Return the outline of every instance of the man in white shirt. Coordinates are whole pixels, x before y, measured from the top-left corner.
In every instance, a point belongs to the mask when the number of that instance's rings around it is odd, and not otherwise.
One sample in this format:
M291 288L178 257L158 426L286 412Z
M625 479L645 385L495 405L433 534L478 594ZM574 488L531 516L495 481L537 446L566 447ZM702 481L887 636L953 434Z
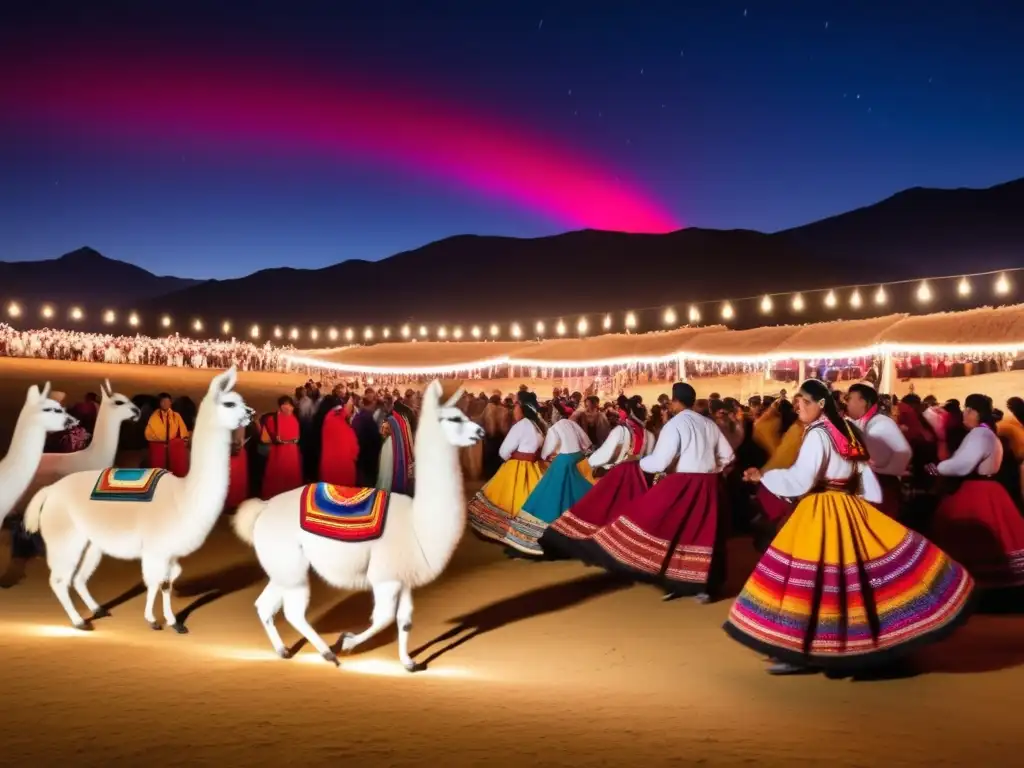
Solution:
M905 435L894 420L879 412L877 390L868 383L856 383L849 388L847 400L847 414L862 432L872 468L878 479L882 489L882 501L877 505L879 509L894 518L899 518L902 495L902 478L906 475L913 456L913 451Z

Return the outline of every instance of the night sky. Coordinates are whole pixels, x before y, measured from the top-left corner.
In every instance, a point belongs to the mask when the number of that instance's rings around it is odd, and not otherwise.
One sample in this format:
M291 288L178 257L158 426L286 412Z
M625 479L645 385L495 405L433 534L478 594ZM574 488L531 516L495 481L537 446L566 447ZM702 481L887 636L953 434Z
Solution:
M319 267L354 257L373 260L460 232L534 237L582 227L657 232L688 226L779 230L871 203L910 186L987 186L1024 175L1024 3L883 1L815 2L477 2L264 2L163 4L165 13L109 2L103 12L39 0L4 4L0 17L0 260L45 259L84 245L154 271L192 277L231 277L274 266Z

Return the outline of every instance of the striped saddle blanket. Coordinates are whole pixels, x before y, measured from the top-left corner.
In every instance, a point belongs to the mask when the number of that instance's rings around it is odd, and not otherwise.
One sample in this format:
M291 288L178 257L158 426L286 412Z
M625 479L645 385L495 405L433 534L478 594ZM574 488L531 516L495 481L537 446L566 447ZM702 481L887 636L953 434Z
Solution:
M169 472L165 469L159 468L133 469L108 468L102 471L90 495L90 499L96 501L120 501L142 503L152 501L160 479Z
M320 483L306 485L300 497L300 524L302 529L309 533L339 541L356 543L376 540L383 534L391 495L385 490L370 488L359 488Z

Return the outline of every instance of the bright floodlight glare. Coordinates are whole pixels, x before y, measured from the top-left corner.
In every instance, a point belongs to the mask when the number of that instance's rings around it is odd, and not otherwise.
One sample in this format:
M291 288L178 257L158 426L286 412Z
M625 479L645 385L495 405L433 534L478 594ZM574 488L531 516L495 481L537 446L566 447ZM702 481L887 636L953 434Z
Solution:
M310 334L311 340L315 341L319 338L319 333L318 329L314 328L310 330Z
M456 339L461 339L463 334L461 327L455 327L453 330L453 337Z
M556 328L556 332L560 335L564 335L566 331L566 327L563 321L559 320Z
M1007 295L1010 291L1010 284L1008 279L1005 274L1000 274L1000 275L996 282L994 290L997 295Z
M535 326L536 333L539 335L543 335L545 331L545 325L543 321L538 321Z
M874 302L878 305L884 305L887 301L887 294L883 286L879 286L874 296Z
M42 308L41 313L43 317L48 319L53 317L54 313L53 308L49 305L44 305Z
M580 318L577 324L577 330L580 335L586 334L588 330L588 323L586 318Z
M723 319L728 320L732 319L734 316L734 311L730 303L726 302L723 307L721 313Z
M382 330L382 336L386 339L390 337L391 331L390 333L390 328L386 327Z
M281 338L282 336L282 329L279 327L275 327L273 331L273 334L275 338Z
M632 329L636 327L636 318L634 312L629 312L626 316L625 321L625 325L627 329Z
M665 325L674 325L677 321L677 317L675 312L673 308L669 308L665 310L663 317L663 321Z
M70 312L71 319L77 321L82 319L83 313L81 309L77 307L73 307Z
M339 335L337 329L331 326L328 330L328 336L329 340L333 341L337 339Z
M518 339L521 335L521 329L518 323L513 323L511 326L511 333L514 338Z
M109 309L104 312L103 319L104 323L109 324L115 323L116 317L116 313L112 310Z
M419 328L419 335L422 337L426 337L428 334L428 330L426 326L422 324Z
M137 327L140 323L140 319L138 315L133 312L129 317L128 322L131 327ZM108 321L113 323L115 318L112 311L107 314L112 318Z
M250 336L255 339L260 337L260 331L259 326L254 324L250 329Z
M862 300L861 295L858 289L854 289L853 293L851 295L850 299L850 303L851 307L855 309L859 309L862 305Z
M696 323L700 321L701 315L699 309L695 306L691 306L689 310L688 316L691 323Z
M500 334L500 328L498 324L491 324L489 330L491 337L498 337Z
M20 317L22 313L20 306L15 302L11 302L8 306L7 311L8 315L13 318Z
M345 332L345 336L346 340L350 341L353 340L354 336L354 330L351 328L347 328Z
M203 329L203 325L201 320L197 319L193 322L193 327L195 331L200 331Z
M367 327L364 331L364 338L368 340L373 339L374 335L373 328Z
M171 319L168 315L164 315L161 320L162 327L170 327L171 323Z
M604 330L609 330L612 325L612 318L610 314L605 316L604 320L602 325Z
M970 283L966 277L962 277L958 284L958 294L963 297L969 296L971 293L971 287Z
M298 328L293 327L290 332L289 337L294 340L294 339L298 339L299 335L299 331Z
M471 332L472 336L477 339L479 339L481 335L481 329L477 326L473 326Z
M231 333L231 323L228 321L224 321L222 324L222 333L227 334Z
M824 301L825 305L829 308L833 308L837 305L837 300L834 291L830 290L826 296Z
M773 307L773 303L771 298L769 295L765 295L761 301L760 308L762 313L767 314L771 313Z
M801 312L805 307L805 303L803 298L801 294L796 293L793 298L791 304L793 311L797 312Z
M928 281L922 281L916 293L917 300L924 303L931 301L932 296L932 292L927 282Z
M447 330L445 326L440 326L437 332L438 338L447 338Z
M408 338L410 334L410 329L408 325L404 325L401 329L401 334L404 338Z

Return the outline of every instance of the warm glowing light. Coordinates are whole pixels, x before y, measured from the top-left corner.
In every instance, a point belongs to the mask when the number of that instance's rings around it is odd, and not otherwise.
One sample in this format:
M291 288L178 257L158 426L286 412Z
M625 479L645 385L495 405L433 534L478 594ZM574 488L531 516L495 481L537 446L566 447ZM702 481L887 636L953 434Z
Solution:
M795 312L802 312L805 307L805 303L803 298L801 294L798 293L794 295L791 304L792 310Z
M82 631L70 626L52 625L27 625L24 629L26 634L47 638L71 638L90 639L101 637L99 633Z
M602 326L604 330L609 330L612 326L612 319L611 315L606 315L603 320Z
M374 337L374 332L372 328L368 327L364 331L364 338L367 340L372 340Z
M853 293L851 295L850 299L850 303L851 307L855 309L859 309L862 305L862 298L860 293L858 289L854 289Z
M103 322L107 324L113 324L116 320L116 313L112 310L109 309L104 312L103 317ZM133 312L131 317L137 317ZM131 320L129 317L129 323Z
M632 329L636 327L636 318L634 312L629 312L626 316L625 321L625 325L627 329Z
M671 308L665 310L663 317L663 321L665 325L675 325L677 321L677 316L675 310Z
M970 283L965 276L961 278L959 282L957 287L958 293L961 297L966 297L970 295L972 290Z
M130 314L128 321L131 327L137 327L140 323L140 319L138 315L134 312ZM108 322L113 323L116 318L112 311L108 311L107 316L111 318ZM106 322L106 316L105 319Z
M282 336L282 329L279 327L275 326L274 331L273 329L273 334L275 338L281 338Z
M932 298L932 292L927 282L928 281L922 281L916 293L917 300L923 303L929 302Z
M54 313L53 308L49 305L44 305L42 308L41 313L43 317L48 319L53 317Z
M300 333L298 328L293 327L290 332L289 338L294 340L299 338Z
M701 316L699 309L695 306L691 306L689 310L688 316L691 323L696 323L700 322Z
M164 315L161 319L161 325L166 328L170 326L172 321L169 315Z
M538 321L535 326L535 330L538 335L543 335L545 332L545 325L543 321Z
M226 335L231 333L231 329L232 327L230 321L224 321L221 327L222 333Z
M481 335L481 330L479 326L473 326L471 330L472 337L476 339L479 339Z
M73 307L70 311L70 318L75 321L80 321L83 317L83 311L77 307Z
M762 313L767 314L771 313L773 308L773 303L771 298L769 295L765 295L762 299L760 304L760 308Z
M330 327L328 330L328 339L332 341L336 341L339 335L338 330L334 327Z
M382 332L383 337L386 339L390 337L391 333L390 329L389 327L385 327Z
M1001 296L1006 295L1010 292L1010 284L1008 279L1005 274L1000 274L1000 275L996 282L994 290L996 294Z
M500 335L500 329L499 325L495 324L491 324L489 329L490 337L495 338Z
M878 305L884 305L887 301L887 294L883 286L879 286L874 296L874 302Z
M201 320L197 319L193 322L193 329L197 331L202 331L203 329L203 325Z
M440 326L437 332L438 337L443 339L447 337L447 330L445 326Z
M563 321L559 320L556 327L556 331L558 335L564 335L566 332L566 327Z
M310 330L310 336L312 341L316 341L319 337L319 333L318 329L314 328Z
M455 327L453 330L453 337L458 340L462 338L463 333L461 327Z
M258 325L255 324L250 327L250 336L254 339L259 338L260 334L260 329Z
M429 333L428 329L425 325L421 325L419 328L419 335L422 337L426 337Z
M837 299L835 295L834 291L830 290L826 296L824 300L825 305L829 308L834 308L837 304Z
M345 339L348 341L352 341L354 338L354 330L351 328L347 328L345 332Z
M721 312L722 319L729 320L734 317L734 311L730 303L726 302L723 306Z
M511 326L511 333L513 337L517 339L521 337L522 334L521 329L518 323L513 323Z
M580 318L577 324L577 330L580 335L586 334L588 330L588 323L586 318Z
M409 338L411 331L409 325L403 325L401 329L401 334L403 338Z
M7 312L9 316L13 318L20 317L22 313L20 306L15 302L11 302L7 308Z

